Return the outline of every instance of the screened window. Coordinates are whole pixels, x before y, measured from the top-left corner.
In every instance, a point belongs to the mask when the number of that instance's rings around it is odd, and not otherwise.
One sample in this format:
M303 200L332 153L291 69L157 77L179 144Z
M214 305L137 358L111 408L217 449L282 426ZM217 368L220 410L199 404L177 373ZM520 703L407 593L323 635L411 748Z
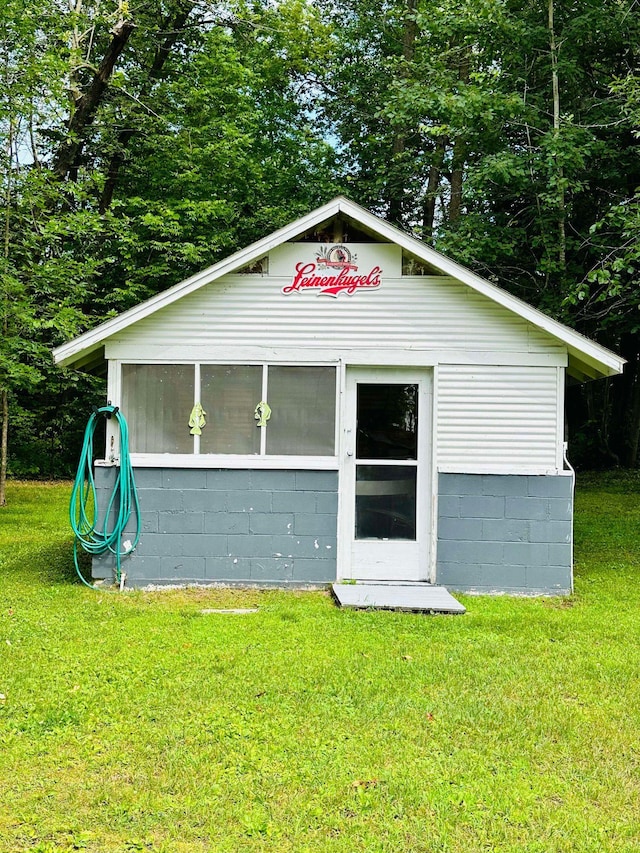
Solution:
M206 413L206 426L202 428L202 434L200 438L200 452L206 454L214 453L227 454L256 454L260 452L261 437L254 415L255 406L262 400L262 367L255 365L201 365L201 393L200 400Z
M194 399L194 369L192 365L157 365L129 364L123 366L123 382L122 409L128 421L131 452L159 453L188 453L193 451L193 439L189 431L188 422ZM186 430L184 416L187 412Z
M141 365L125 364L122 373L122 410L129 424L131 451L135 453L179 453L252 455L335 456L336 368L328 366L235 365L229 364L171 365ZM200 418L194 416L199 403L203 413Z
M270 366L268 370L268 399L272 412L266 433L267 453L275 455L333 455L335 451L335 369L324 367Z

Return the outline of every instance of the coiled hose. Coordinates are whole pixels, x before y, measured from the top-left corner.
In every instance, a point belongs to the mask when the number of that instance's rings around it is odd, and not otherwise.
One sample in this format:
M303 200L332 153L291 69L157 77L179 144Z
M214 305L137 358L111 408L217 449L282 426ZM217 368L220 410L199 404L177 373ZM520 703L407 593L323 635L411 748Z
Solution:
M91 588L96 588L82 576L78 562L78 545L93 556L111 552L115 558L115 581L123 588L124 578L121 568L121 558L135 550L140 538L140 509L130 457L127 422L117 407L109 405L94 410L87 423L78 468L71 495L69 512L72 529L75 535L74 548L74 562L77 574L83 584ZM93 443L95 430L101 416L115 417L120 431L120 463L112 491L103 513L98 503L93 470ZM123 543L122 539L133 510L136 516L136 530L133 539Z

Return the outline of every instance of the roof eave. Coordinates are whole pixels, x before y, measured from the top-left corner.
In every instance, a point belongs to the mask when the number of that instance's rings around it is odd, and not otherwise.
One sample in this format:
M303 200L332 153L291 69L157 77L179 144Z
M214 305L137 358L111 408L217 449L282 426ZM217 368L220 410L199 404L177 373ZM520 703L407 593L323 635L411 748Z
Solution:
M365 225L377 235L400 246L450 276L464 283L566 344L570 354L574 352L578 361L584 361L603 378L621 373L626 360L555 320L527 303L484 279L391 224L384 221L342 196L338 196L330 202L212 266L181 282L54 350L54 359L59 365L70 366L101 345L104 340L123 329L224 275L253 262L276 247L331 217L342 213Z

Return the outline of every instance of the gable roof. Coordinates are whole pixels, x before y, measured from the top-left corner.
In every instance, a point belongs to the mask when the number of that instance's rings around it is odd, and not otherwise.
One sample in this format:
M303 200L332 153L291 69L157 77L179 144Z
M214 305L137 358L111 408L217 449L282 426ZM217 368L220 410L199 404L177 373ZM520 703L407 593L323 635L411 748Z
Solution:
M568 348L570 374L581 381L621 373L626 360L479 276L344 197L337 197L330 202L221 261L55 349L53 353L55 361L62 366L81 366L101 360L101 348L106 339L221 277L244 267L259 259L276 247L340 214L346 216L381 240L396 244L442 273L456 279L564 343Z

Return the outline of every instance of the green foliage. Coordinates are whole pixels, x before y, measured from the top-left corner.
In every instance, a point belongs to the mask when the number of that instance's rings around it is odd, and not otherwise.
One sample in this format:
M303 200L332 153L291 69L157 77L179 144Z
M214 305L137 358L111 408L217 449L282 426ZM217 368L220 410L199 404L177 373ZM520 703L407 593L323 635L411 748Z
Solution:
M636 642L640 568L635 537L640 523L637 475L589 477L578 487L576 529L576 594L567 598L466 597L464 617L339 610L327 593L202 589L120 593L87 591L74 578L67 513L70 485L13 484L0 531L0 569L3 579L0 609L0 783L3 793L0 827L1 853L85 850L89 853L244 851L450 851L630 853L640 845L636 816L640 653ZM204 614L207 608L259 608L246 615Z
M0 388L9 390L14 429L10 469L15 474L53 471L43 457L42 417L67 425L94 402L86 383L51 371L50 348L138 303L312 208L335 193L335 152L314 124L294 84L310 65L306 39L321 52L318 19L307 5L296 0L277 5L233 3L223 13L181 0L149 3L135 9L119 3L62 5L46 0L37 13L22 0L11 0L2 21L3 77L0 92L0 127L11 143L2 162L0 182L6 238L0 264L0 318L5 322L0 342ZM128 15L135 26L90 108L96 70L115 49L119 28ZM64 403L50 398L62 381ZM78 431L64 429L68 440ZM67 454L60 470L69 469Z
M9 390L21 437L30 419L19 412L28 395L46 396L50 373L50 348L151 296L304 213L341 191L417 234L490 279L636 360L640 347L637 324L639 95L636 46L640 41L638 17L616 0L555 4L554 36L559 49L552 52L546 5L500 0L351 0L230 2L219 7L182 0L62 4L54 0L6 0L0 27L0 133L13 143L0 154L0 196L3 249L0 256L0 388ZM34 471L27 444L16 434L21 451L13 454L13 471ZM615 408L634 407L635 373L630 372ZM551 71L555 64L559 83L558 126L554 126ZM625 460L635 465L633 426L622 440ZM90 402L80 396L69 401L69 412ZM96 68L103 66L103 85L96 88Z

